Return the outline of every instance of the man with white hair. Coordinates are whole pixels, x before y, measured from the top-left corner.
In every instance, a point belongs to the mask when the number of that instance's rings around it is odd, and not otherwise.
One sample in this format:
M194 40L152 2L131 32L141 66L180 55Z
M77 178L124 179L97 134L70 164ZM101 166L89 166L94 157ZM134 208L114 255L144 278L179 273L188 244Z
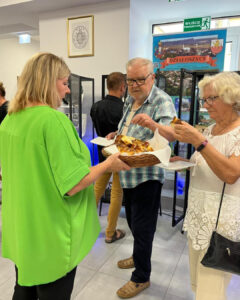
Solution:
M160 201L162 185L164 181L164 170L153 165L152 167L133 168L129 171L120 171L120 181L123 188L127 221L134 238L133 253L131 257L118 262L118 267L123 269L134 268L130 281L117 291L118 296L122 298L132 298L150 285L151 262L152 244L156 227ZM127 64L127 81L129 96L125 102L123 110L123 116L118 126L118 132L122 134L134 137L141 140L148 140L153 137L154 132L157 128L162 135L170 141L174 139L172 135L172 131L167 129L170 122L176 114L174 106L170 96L155 86L154 83L155 75L153 69L153 65L150 60L142 58L133 58ZM108 138L113 138L116 133L111 133Z

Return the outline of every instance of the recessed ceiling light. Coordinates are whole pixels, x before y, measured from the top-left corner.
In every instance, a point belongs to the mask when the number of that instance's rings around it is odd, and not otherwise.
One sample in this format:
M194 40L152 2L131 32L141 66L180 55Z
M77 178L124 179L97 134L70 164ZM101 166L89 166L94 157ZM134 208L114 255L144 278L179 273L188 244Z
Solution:
M168 2L181 2L186 0L168 0Z
M22 44L31 43L31 35L29 34L20 34L19 37L19 44Z

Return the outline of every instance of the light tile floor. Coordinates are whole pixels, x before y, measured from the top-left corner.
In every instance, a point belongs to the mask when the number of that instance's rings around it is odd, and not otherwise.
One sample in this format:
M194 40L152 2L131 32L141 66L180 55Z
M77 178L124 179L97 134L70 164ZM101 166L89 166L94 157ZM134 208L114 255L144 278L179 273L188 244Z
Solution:
M106 226L106 220L108 205L104 204L100 220L102 227L101 233L95 245L89 255L79 264L76 277L72 296L72 300L88 300L92 299L101 300L117 300L116 290L128 281L132 271L118 269L116 264L119 259L125 258L130 256L132 251L132 238L125 219L124 209L122 209L117 227L126 230L127 234L125 238L112 244L106 244L104 241L104 230ZM159 217L157 229L154 241L152 257L152 266L151 287L150 287L133 299L142 300L193 300L194 296L190 288L189 276L188 257L186 241L186 236L181 233L181 223L173 228L171 225L171 217L164 215ZM13 264L9 261L0 257L0 300L11 300L15 277ZM228 289L228 300L235 300L240 299L240 277L234 275ZM1 232L1 220L0 222L0 234Z

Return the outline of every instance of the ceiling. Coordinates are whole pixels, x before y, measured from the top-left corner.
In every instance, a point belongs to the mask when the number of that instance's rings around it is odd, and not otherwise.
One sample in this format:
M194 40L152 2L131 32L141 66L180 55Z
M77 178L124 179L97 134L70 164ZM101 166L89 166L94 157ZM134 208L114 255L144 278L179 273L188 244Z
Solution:
M140 6L145 15L149 16L150 20L154 22L161 20L161 22L167 22L178 21L185 18L198 17L210 16L214 17L229 16L240 15L240 0L182 0L179 2L169 2L169 0L132 0L136 6Z
M39 22L39 15L46 12L54 11L64 9L71 8L83 5L87 5L97 3L109 1L109 0L0 0L0 39L13 37L18 33L29 33L34 36L34 35L38 36ZM112 1L122 1L120 0L110 0Z
M27 32L34 36L38 36L39 16L42 13L86 5L103 2L112 1L123 1L121 0L0 0L0 39L13 37L18 33ZM185 18L207 16L221 16L240 15L240 0L184 0L180 2L169 2L169 0L130 0L133 16L136 9L152 22L167 22L178 21Z

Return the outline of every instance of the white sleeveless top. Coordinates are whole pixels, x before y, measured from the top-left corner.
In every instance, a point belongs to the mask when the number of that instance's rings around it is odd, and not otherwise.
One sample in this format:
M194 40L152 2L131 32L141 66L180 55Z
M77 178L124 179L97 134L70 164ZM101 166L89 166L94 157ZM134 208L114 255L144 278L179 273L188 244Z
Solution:
M188 232L188 237L191 239L193 248L196 250L204 249L208 247L212 232L215 227L220 200L223 186L223 182L212 171L200 153L195 151L190 160L197 163L197 165L191 169L191 175L188 199L188 207L184 222L183 229ZM240 178L233 184L226 184L226 185L217 232L234 241L240 241ZM213 124L204 131L204 135L210 144L211 144L221 153L227 157L233 155L240 156L240 126L227 133L217 136L213 136L211 133L215 124Z

